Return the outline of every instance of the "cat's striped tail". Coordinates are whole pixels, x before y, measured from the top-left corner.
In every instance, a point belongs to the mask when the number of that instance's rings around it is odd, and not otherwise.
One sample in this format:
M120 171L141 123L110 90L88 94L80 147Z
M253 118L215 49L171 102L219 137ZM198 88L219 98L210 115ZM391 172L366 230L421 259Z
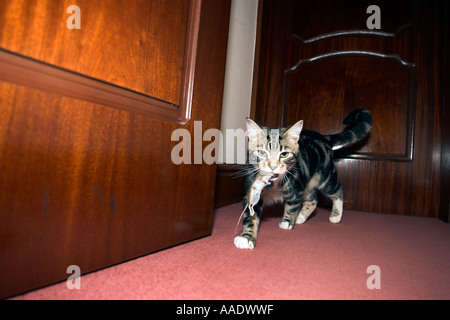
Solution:
M370 131L372 124L372 119L371 115L369 111L364 109L354 109L344 120L344 124L349 125L355 122L356 123L352 128L341 133L325 136L331 142L333 150L337 150L354 143L358 141L367 135Z

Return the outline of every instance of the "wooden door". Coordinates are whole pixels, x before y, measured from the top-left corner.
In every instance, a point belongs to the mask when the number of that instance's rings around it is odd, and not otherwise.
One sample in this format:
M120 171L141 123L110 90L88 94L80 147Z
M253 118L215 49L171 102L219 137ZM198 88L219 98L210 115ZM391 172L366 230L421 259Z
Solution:
M337 133L344 129L342 122L345 116L354 108L365 108L371 111L373 118L373 127L370 137L345 153L339 153L337 165L345 193L345 209L435 217L439 216L441 138L443 101L444 31L444 13L449 10L443 2L431 1L378 1L375 9L370 1L268 1L263 2L259 58L252 115L258 122L273 126L293 124L300 119L305 119L305 128L316 130L324 134Z
M202 130L219 127L223 86L230 2L214 0L84 0L76 1L77 8L68 0L8 0L0 2L0 299L65 279L71 275L67 269L70 265L78 265L82 274L210 234L212 225L216 165L177 165L172 162L171 151L178 142L170 140L175 129L185 129L194 134L194 121L202 121Z

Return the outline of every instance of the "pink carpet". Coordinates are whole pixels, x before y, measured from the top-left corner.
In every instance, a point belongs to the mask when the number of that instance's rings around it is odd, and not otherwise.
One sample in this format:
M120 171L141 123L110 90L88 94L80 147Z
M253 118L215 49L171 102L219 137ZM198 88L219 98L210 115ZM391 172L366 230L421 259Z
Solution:
M303 225L297 225L294 230L282 230L277 227L281 214L280 207L267 211L261 223L259 240L254 251L240 250L234 247L235 226L240 214L241 204L236 204L216 210L215 221L212 235L207 237L139 258L110 268L81 276L81 290L69 290L64 282L19 296L14 299L218 299L248 300L309 299L450 299L450 225L436 219L344 211L343 221L338 226L328 222L329 210L317 209L315 214ZM367 268L372 265L378 266L380 271L379 277L380 289L368 289L366 282L372 274L367 272Z

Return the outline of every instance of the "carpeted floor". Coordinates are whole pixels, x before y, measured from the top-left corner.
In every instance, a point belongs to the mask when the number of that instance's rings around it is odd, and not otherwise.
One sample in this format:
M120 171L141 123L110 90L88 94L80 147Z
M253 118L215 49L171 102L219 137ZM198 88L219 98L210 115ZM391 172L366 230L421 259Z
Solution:
M328 222L329 210L317 209L315 214L303 225L298 225L292 230L278 229L278 221L281 217L280 206L266 212L261 223L259 239L255 250L241 250L234 247L235 227L241 211L241 203L216 210L213 232L210 236L136 259L110 268L81 276L81 290L69 290L65 282L19 296L14 299L225 299L241 300L316 299L450 299L450 225L436 219L345 211L342 222L336 225ZM369 289L366 282L377 283L372 281L377 275L381 289ZM368 266L379 266L379 273L367 273Z

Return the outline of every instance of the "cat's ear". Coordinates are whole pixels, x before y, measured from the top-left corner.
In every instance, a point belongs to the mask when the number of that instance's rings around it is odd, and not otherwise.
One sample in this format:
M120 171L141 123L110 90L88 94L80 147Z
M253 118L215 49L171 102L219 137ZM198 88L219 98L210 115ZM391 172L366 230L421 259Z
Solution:
M303 125L303 120L301 120L299 121L288 129L285 134L285 136L287 139L291 139L296 142L299 140L301 131L302 131Z
M262 130L254 121L249 118L247 118L246 121L246 125L249 139L257 139L259 136Z

